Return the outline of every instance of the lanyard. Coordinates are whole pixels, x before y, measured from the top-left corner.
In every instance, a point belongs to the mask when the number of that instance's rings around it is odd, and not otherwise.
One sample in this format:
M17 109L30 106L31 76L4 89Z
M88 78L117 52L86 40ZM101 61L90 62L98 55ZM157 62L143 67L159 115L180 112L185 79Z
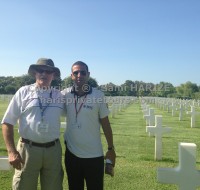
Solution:
M76 120L77 122L77 118L78 114L80 111L85 101L87 94L85 95L83 100L82 101L82 102L78 110L77 109L77 101L75 97L75 93L74 95L75 105L76 116Z
M45 106L43 108L42 103L42 102L40 98L39 99L39 95L38 97L39 105L41 114L42 122L44 118L44 114L45 110L49 107L51 101ZM50 93L50 97L52 100L52 90Z

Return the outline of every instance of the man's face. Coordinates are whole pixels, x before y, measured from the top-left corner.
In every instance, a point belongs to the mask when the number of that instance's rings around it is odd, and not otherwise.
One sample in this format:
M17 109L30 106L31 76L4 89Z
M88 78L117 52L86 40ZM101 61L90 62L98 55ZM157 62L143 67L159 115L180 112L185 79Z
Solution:
M54 78L54 71L46 67L41 67L35 70L35 72L36 84L41 87L48 86L50 86L51 83Z
M87 70L85 66L81 65L74 65L72 69L72 73L71 75L72 79L75 83L76 85L81 87L82 86L88 82L88 79L90 74Z

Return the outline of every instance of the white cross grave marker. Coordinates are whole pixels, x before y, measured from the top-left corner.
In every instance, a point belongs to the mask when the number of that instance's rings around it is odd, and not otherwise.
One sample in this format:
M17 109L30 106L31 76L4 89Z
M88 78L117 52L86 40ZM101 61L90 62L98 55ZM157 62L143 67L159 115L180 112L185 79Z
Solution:
M188 111L185 113L190 114L191 114L191 128L195 127L195 115L200 114L200 113L195 111L195 107L193 106L191 106L191 111Z
M179 143L179 163L178 167L174 168L158 168L157 171L157 178L160 183L172 184L176 184L178 185L180 190L194 190L198 187L200 186L200 171L196 169L196 144L192 143Z
M179 114L179 121L181 121L183 117L183 114L184 108L182 104L183 103L180 103Z
M170 102L168 102L167 105L167 110L169 114L170 111Z
M146 115L144 115L145 120L146 118L147 124L147 125L152 126L154 125L155 121L154 109L153 108L149 108L149 113Z
M150 106L145 104L144 106L143 104L143 114L145 115L149 114L149 108Z
M149 114L148 115L144 115L144 117L146 120L146 124L147 126L151 126L155 125L155 120L154 109L153 108L149 108ZM153 136L154 135L149 132L149 136Z
M155 160L161 160L162 158L162 137L163 133L167 133L171 131L171 128L167 127L162 127L162 116L160 115L155 115L155 126L147 126L146 129L147 132L151 132L150 133L155 135Z
M176 106L174 102L173 101L171 106L172 112L172 116L176 115L175 114Z
M0 156L0 171L3 170L10 170L11 168L11 166L8 161L8 157L6 156Z

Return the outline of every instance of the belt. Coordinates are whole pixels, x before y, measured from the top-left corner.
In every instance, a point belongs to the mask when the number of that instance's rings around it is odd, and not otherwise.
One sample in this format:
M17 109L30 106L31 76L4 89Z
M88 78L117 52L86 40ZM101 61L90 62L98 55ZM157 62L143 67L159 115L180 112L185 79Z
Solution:
M21 142L29 144L33 146L42 147L48 148L53 146L60 140L58 139L57 139L53 141L45 143L38 143L31 141L27 139L21 138Z

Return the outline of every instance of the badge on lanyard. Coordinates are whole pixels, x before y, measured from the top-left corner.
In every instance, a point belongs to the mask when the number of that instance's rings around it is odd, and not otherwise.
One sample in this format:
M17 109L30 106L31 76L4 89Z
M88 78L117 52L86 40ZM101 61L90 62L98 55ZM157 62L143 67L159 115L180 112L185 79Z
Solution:
M48 131L49 125L44 121L40 121L42 122L38 122L37 125L37 131L40 133L47 133Z
M40 120L37 124L37 131L40 133L47 133L49 128L49 126L47 122L45 120L44 113L49 106L51 104L49 103L45 106L42 105L42 102L40 98L38 97L39 104L41 116L41 122ZM50 93L50 98L52 98L52 90Z
M74 129L81 128L81 127L80 123L75 122L74 124L73 122L72 128Z

